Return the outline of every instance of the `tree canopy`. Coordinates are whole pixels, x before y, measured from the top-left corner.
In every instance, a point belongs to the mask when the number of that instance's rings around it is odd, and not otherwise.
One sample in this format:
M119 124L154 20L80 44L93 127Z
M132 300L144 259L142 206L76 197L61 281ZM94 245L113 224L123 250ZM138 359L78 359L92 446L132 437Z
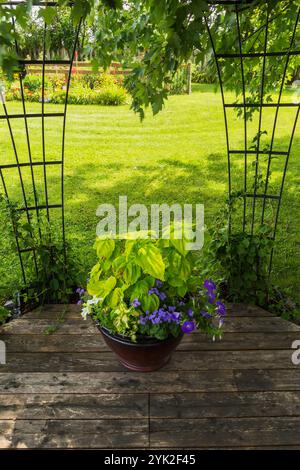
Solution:
M117 60L130 66L132 70L126 81L126 86L132 97L132 108L143 117L145 107L151 105L154 114L160 111L167 96L168 85L181 64L193 58L197 64L205 59L207 67L215 67L208 26L217 51L229 52L238 51L239 43L235 10L239 10L239 23L243 52L257 52L263 49L265 40L266 22L269 30L267 41L268 50L288 50L300 0L246 0L242 1L184 0L84 0L74 0L70 5L71 18L75 26L83 17L93 32L87 47L93 50L94 65L108 67L112 61ZM21 32L31 18L34 1L27 1L13 8L0 5L0 65L6 73L10 74L18 68L18 55L14 46L15 41L22 41ZM227 87L236 91L237 97L241 92L241 80L239 68L233 61L227 61L221 64L223 78ZM249 94L254 97L259 89L261 61L259 57L245 68L245 77L249 82ZM265 93L281 80L282 72L277 56L266 63L266 74ZM57 20L57 8L65 10L69 3L65 0L58 0L57 7L48 6L38 9L38 15L51 29ZM295 66L296 58L291 58L289 67ZM295 47L299 46L300 38L295 37ZM12 23L12 15L15 19L16 28Z

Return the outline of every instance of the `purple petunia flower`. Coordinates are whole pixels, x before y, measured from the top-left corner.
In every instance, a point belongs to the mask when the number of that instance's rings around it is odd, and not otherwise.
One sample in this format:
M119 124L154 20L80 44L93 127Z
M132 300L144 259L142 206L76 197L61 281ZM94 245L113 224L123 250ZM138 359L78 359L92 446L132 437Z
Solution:
M185 302L184 301L180 301L179 304L179 306L185 306Z
M156 278L155 283L156 287L159 288L163 286L163 282L161 280L157 279Z
M225 316L226 314L226 308L224 304L220 301L218 301L216 302L217 310L217 314L221 316Z
M213 304L216 298L216 294L214 292L210 291L207 294L208 302L212 304Z
M195 323L192 321L185 321L181 327L181 330L186 334L188 334L195 330Z
M194 317L193 316L193 311L190 307L190 309L188 309L187 313L190 318Z
M210 292L212 292L216 290L217 288L216 284L211 280L207 279L204 282L204 288L208 290Z
M140 301L136 298L136 300L135 298L131 304L132 306L136 308L140 306L141 305Z
M177 311L171 313L171 319L176 322L178 320L179 320L181 315L180 312L175 312Z
M83 301L82 300L78 300L77 305L82 305Z
M78 287L75 292L81 296L84 295L85 291L85 289L83 288Z
M162 301L166 300L167 296L164 292L159 292L158 295L159 299Z
M201 310L201 315L206 318L208 318L208 319L212 317L212 315L208 313L208 312L203 310L202 312Z
M141 325L145 325L147 321L147 318L142 315L141 315L139 319Z
M159 293L158 289L154 287L155 288L150 288L148 292L148 295L150 295L154 294L159 295Z

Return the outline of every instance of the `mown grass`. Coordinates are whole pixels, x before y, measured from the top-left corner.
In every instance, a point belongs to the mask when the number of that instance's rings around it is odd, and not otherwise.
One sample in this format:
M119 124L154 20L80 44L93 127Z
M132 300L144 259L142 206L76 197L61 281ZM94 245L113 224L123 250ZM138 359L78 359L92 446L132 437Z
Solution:
M86 106L69 105L67 127L65 171L65 208L67 237L74 249L74 253L83 260L87 272L95 260L92 247L97 222L96 209L100 203L117 204L119 195L128 195L128 204L141 203L148 205L152 203L204 203L206 224L213 227L215 217L227 193L227 162L223 115L220 96L212 86L196 85L191 96L171 96L163 112L153 118L149 112L142 124L128 106L114 107ZM299 299L300 261L299 213L300 203L299 192L300 170L299 152L300 148L299 130L297 126L286 182L277 238L278 242L274 262L274 280L281 286L293 289L293 295ZM11 253L3 226L0 251L1 261L0 270L5 293L15 285L19 274L17 260ZM47 159L60 159L62 118L49 118L46 123ZM287 148L295 110L287 108L280 111L274 149L283 151ZM41 160L42 148L40 119L31 119L29 127L33 160ZM14 157L5 121L0 121L0 154L2 163L14 162ZM12 124L21 161L28 161L28 154L23 123L13 120ZM233 110L229 114L233 148L243 148L243 123L234 114ZM60 178L59 167L48 169L50 203L59 202ZM242 188L243 155L233 157L233 189ZM9 191L13 200L21 200L18 176L14 169L7 172ZM270 190L278 192L284 160L279 158L272 162L273 171ZM268 142L272 133L273 115L271 109L263 113L262 129L268 129L268 135L262 137L264 143ZM36 167L35 174L41 205L44 200L42 179L44 170ZM31 186L31 176L28 168L21 171L29 194ZM249 128L248 142L252 140L257 130L257 114ZM19 103L8 103L9 112L21 112ZM41 104L29 104L28 112L40 112ZM48 104L46 112L61 110L60 106ZM249 173L254 170L249 159ZM267 164L262 159L262 169ZM287 93L286 101L292 97Z

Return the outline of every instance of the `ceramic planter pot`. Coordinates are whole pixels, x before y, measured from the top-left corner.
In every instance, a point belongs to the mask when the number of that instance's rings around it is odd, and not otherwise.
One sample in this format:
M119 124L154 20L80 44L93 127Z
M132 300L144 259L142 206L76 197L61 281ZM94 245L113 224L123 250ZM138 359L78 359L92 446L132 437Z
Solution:
M183 334L176 338L172 337L162 341L154 338L143 337L134 343L129 338L119 335L113 335L105 328L98 326L106 343L109 347L117 356L120 363L128 369L133 371L146 372L157 370L166 365L170 358L172 353L181 341Z

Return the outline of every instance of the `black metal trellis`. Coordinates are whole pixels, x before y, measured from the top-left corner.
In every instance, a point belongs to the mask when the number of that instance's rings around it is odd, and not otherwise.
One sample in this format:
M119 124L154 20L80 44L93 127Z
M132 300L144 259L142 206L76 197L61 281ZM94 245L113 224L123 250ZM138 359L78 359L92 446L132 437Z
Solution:
M10 113L2 94L1 98L3 112L0 116L0 123L4 120L7 124L15 162L11 163L0 162L0 177L4 195L9 203L14 197L8 186L9 178L6 170L16 170L22 197L22 207L16 208L18 212L24 213L28 224L32 227L33 213L38 223L38 236L42 237L39 221L40 217L45 213L47 221L51 224L51 215L53 210L61 210L61 236L65 255L65 224L64 181L65 137L68 98L73 64L80 30L81 22L74 29L74 42L69 60L53 60L47 58L47 47L46 43L47 25L44 21L44 31L42 59L29 59L25 58L19 60L20 72L18 72L21 98L21 113ZM65 96L62 112L45 112L45 89L46 69L47 65L64 65L68 67L67 81L65 87ZM42 68L41 99L41 112L27 112L27 104L24 91L24 79L26 75L26 67L39 64ZM59 157L53 159L47 159L46 142L46 119L62 117L62 125L61 149ZM13 227L24 285L28 285L28 278L24 259L24 255L33 254L29 261L33 263L36 274L38 276L38 266L34 243L32 247L22 247L18 230L13 220ZM38 159L33 159L30 127L28 123L32 120L41 119L41 133L42 147L41 154ZM60 190L59 201L52 201L49 192L48 168L60 167ZM24 121L27 161L20 161L24 156L19 153L12 122ZM35 170L42 167L43 175L43 203L40 202L40 196L37 191L37 184ZM33 8L56 7L58 2L42 2L34 2ZM23 172L27 168L30 172L31 186L29 191L25 184ZM12 9L25 2L15 1L8 1L0 4ZM15 42L15 52L20 56L19 46ZM30 204L30 197L28 193L33 193L33 204ZM16 28L14 16L12 22L13 28Z
M242 230L248 232L252 236L255 232L255 227L259 224L263 224L266 220L266 209L268 201L273 201L276 205L272 220L272 238L275 240L287 171L289 161L300 110L300 102L281 102L285 85L290 58L294 56L300 56L300 51L295 46L297 37L299 44L300 28L300 6L296 14L293 29L290 33L289 46L282 50L268 50L270 31L270 25L273 20L270 14L271 9L268 0L264 0L265 10L265 19L261 29L263 35L262 52L248 50L243 41L241 26L241 16L245 14L253 1L237 0L212 0L210 3L216 6L220 5L235 15L235 22L237 42L235 51L218 50L212 30L212 25L209 14L204 17L211 44L217 71L223 106L227 151L229 199L233 194L232 185L233 163L233 156L243 156L243 201ZM277 101L265 102L266 62L269 58L280 58L283 66ZM236 67L236 58L239 62L242 102L226 102L226 86L222 72L224 61L230 61L232 67ZM275 135L278 123L279 110L283 108L295 109L296 111L286 151L276 148L275 141ZM245 62L247 60L261 60L261 71L259 97L258 101L248 100L247 95L247 85L245 71ZM231 144L231 137L229 129L229 119L228 112L230 108L241 111L243 119L243 129L244 137L243 148L235 148ZM266 109L274 110L273 122L270 143L268 149L262 148L261 144L262 122L263 114ZM283 158L282 177L278 192L274 194L270 190L270 177L273 158ZM258 111L257 138L255 149L250 148L248 140L249 128L249 122L247 118L247 112L252 109ZM267 166L263 188L259 188L258 180L259 176L258 172L261 164L261 159L264 154L267 158ZM255 158L254 163L254 182L250 191L248 178L249 166L249 160L251 156ZM269 273L271 273L273 258L273 249L271 250L269 265ZM258 201L262 201L260 213L258 215ZM249 207L249 201L252 201L252 207Z

